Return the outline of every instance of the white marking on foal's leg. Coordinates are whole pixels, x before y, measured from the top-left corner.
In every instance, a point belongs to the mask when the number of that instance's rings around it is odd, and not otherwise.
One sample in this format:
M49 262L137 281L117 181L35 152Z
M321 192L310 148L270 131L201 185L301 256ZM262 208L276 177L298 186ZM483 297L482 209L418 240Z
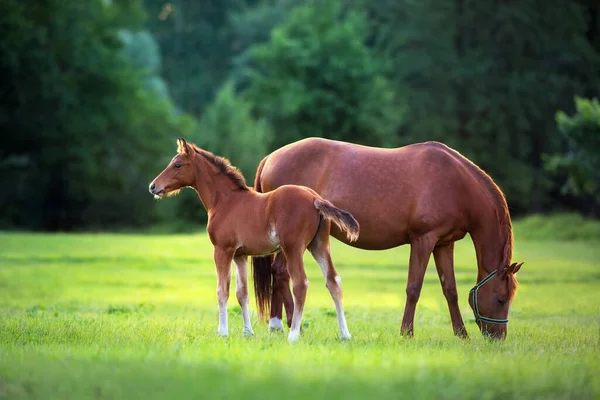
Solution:
M270 319L269 324L269 330L272 331L277 331L284 330L284 328L282 320L276 317L274 317Z
M295 299L294 304L294 311L292 319L291 327L288 336L288 341L291 343L298 341L300 337L300 331L302 323L303 313L303 309L299 309ZM306 288L308 288L309 284L308 278L305 281Z
M343 340L351 340L351 335L348 329L344 311L343 309L342 300L339 298L335 299L334 297L334 301L338 318L338 322L340 331L340 338ZM335 281L339 288L341 294L341 278L336 274Z
M445 276L442 274L440 278L441 278L441 282L444 283L445 279Z
M348 329L344 311L343 308L341 297L333 293L337 293L341 294L341 277L337 274L334 279L334 280L338 287L339 291L334 291L334 288L328 288L331 296L335 304L339 327L340 333L340 338L344 340L350 340L351 336ZM315 257L316 260L320 267L327 284L327 280L329 265L326 258L322 257Z
M236 294L242 310L243 326L243 332L244 336L253 336L254 334L251 324L249 313L248 301L247 284L247 260L243 259L242 261L236 261Z
M253 336L254 334L250 320L249 314L248 303L247 298L245 303L242 307L243 325L244 325L243 332L244 336Z
M228 335L228 321L227 306L227 302L225 301L221 301L221 299L219 299L219 322L218 333L220 336L227 337Z
M253 336L254 334L251 323L249 315L248 299L247 296L246 297L242 302L241 309L242 307L243 327L243 332L244 336Z
M291 327L288 336L288 341L291 343L296 342L299 340L300 336L300 330L302 318L302 312L298 312L297 310L294 310Z

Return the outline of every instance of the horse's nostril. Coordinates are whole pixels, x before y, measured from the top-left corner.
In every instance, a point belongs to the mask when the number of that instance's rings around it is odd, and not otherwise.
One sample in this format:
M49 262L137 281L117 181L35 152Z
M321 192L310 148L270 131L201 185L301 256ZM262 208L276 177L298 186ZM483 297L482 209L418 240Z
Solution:
M154 190L156 186L155 183L151 183L150 188L150 190Z

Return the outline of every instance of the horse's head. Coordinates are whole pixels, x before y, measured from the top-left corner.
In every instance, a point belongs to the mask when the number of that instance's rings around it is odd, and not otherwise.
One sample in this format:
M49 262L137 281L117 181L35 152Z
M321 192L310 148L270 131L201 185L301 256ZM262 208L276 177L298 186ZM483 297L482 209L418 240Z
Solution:
M517 285L516 274L524 263L514 263L499 271L495 271L483 279L471 289L469 297L469 303L474 312L477 324L483 334L495 339L505 339L507 332L508 316L511 304L517 289Z
M195 170L192 162L196 151L182 138L177 138L177 153L164 170L153 180L149 186L149 190L156 198L160 198L165 195L174 195L178 193L181 188L192 185L195 181Z

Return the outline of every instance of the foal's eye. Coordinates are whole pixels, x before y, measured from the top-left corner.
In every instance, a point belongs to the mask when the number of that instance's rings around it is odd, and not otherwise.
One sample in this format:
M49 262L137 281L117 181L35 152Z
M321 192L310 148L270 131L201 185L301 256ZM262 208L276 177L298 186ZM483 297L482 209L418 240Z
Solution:
M179 169L181 166L181 164L179 163L177 163L173 166L177 169Z

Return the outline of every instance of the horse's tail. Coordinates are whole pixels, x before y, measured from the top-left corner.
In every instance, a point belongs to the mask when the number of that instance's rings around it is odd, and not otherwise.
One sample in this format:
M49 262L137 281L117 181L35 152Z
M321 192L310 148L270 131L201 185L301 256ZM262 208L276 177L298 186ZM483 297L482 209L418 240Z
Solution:
M259 320L264 321L266 315L270 314L270 303L273 284L272 285L273 277L271 267L274 257L272 254L267 256L251 257L251 261L253 272L253 276L255 295ZM258 192L262 192L261 179L261 175L268 156L266 156L260 163L257 169L254 185L254 189Z
M314 201L314 206L320 213L324 217L334 222L341 230L345 232L347 237L350 242L353 242L357 240L359 235L359 224L351 213L336 207L330 202L322 198L316 198Z

